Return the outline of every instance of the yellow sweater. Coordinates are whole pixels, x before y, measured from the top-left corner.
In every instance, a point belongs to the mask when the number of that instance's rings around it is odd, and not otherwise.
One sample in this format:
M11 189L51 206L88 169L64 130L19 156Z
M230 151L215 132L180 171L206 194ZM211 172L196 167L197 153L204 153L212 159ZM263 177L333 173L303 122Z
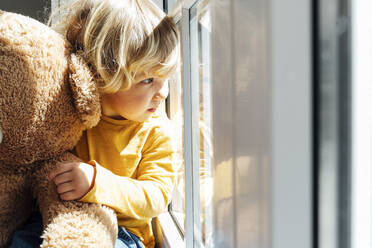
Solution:
M155 242L151 226L151 219L165 210L169 202L175 178L176 169L173 163L173 149L170 135L166 132L170 130L167 118L154 116L147 122L138 122L127 120L116 120L103 116L97 126L86 131L76 147L77 155L86 162L94 160L96 165L96 175L94 186L80 201L103 204L112 208L117 212L118 224L124 227L139 237L146 247L154 247Z

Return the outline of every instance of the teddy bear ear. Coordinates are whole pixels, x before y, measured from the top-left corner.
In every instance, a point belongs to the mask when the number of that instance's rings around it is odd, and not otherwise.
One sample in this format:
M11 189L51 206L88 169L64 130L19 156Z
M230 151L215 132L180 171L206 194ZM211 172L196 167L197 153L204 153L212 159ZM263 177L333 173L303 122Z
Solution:
M71 55L69 68L70 74L69 76L71 89L73 94L74 102L76 108L81 120L85 125L88 128L94 127L98 122L100 118L101 114L101 110L100 103L98 86L94 79L89 67L80 55L73 53Z

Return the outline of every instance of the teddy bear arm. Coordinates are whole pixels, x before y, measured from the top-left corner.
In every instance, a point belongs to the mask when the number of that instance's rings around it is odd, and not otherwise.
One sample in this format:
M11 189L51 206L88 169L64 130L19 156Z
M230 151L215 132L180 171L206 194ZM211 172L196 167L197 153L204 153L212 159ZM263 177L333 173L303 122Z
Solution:
M75 201L62 201L59 197L54 183L49 181L47 176L54 167L57 162L68 161L73 161L77 158L70 153L65 153L61 158L44 164L39 171L35 173L34 180L33 190L38 201L41 214L42 214L44 228L42 236L43 240L42 247L64 247L72 248L76 247L109 248L113 247L117 236L117 221L116 216L113 210L107 207L99 205Z
M0 175L0 248L7 247L8 246L15 231L21 228L22 226L27 220L30 215L32 209L33 201L32 196L30 190L27 172L6 172L7 169L1 168L2 173Z

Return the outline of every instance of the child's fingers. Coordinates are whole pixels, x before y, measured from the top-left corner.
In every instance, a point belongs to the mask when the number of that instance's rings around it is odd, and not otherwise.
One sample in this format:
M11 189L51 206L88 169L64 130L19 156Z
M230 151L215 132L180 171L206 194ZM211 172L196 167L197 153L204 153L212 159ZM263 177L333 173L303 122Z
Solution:
M67 201L74 200L78 199L80 197L77 197L76 192L77 191L68 191L68 192L61 194L60 193L60 198L63 200Z
M63 183L62 183L57 186L57 191L59 195L60 193L60 195L70 191L73 191L75 188L71 181Z
M57 186L64 183L71 182L73 180L73 176L72 171L68 171L57 175L52 179Z
M66 172L68 172L72 170L74 164L70 163L60 163L58 164L57 164L55 169L49 174L49 180L53 180L57 175L62 174Z

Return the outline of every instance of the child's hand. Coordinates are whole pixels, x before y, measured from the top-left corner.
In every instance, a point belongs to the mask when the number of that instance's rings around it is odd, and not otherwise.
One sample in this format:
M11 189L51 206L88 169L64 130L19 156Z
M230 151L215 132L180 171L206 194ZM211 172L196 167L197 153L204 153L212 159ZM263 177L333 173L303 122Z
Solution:
M90 188L94 175L94 167L89 164L77 162L72 163L62 163L57 165L54 171L51 172L49 176L49 180L52 180L56 184L59 195L62 200L74 200L79 199L87 193Z

